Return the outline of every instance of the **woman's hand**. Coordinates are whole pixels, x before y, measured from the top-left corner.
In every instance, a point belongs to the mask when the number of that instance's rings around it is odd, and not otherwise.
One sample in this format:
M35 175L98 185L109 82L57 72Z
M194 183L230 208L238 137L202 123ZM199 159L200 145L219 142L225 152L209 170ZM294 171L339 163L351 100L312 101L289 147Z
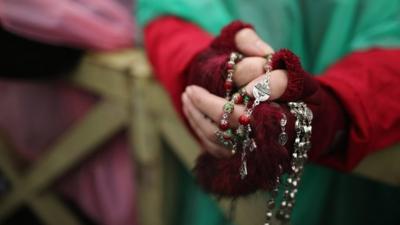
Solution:
M227 102L225 99L210 93L205 89L199 86L191 85L193 86L188 86L182 96L183 107L183 111L191 126L194 131L199 138L206 151L216 157L227 157L231 155L230 151L221 145L216 138L215 132L219 130L217 123L218 124L221 118L223 105ZM233 128L238 127L238 119L245 109L243 105L235 105L234 111L230 117L229 125Z
M221 145L216 138L215 132L218 131L218 125L222 115L222 109L226 101L225 99L210 93L205 89L198 86L188 86L182 96L183 108L184 113L193 129L199 138L205 149L205 150L216 157L228 157L231 155L230 151ZM253 29L246 28L239 31L235 36L235 43L238 50L246 57L236 64L235 71L233 77L235 85L239 87L245 86L245 90L249 96L252 96L252 90L255 84L259 82L263 79L263 74L265 74L264 67L267 62L264 56L273 53L273 49L267 44L260 39ZM276 70L271 72L271 78L270 82L271 92L271 100L279 98L285 90L287 85L287 73L283 70ZM241 114L243 114L245 109L243 105L235 105L234 111L230 117L229 125L233 128L238 127L238 120Z
M222 110L224 105L227 101L223 98L212 94L202 87L193 85L187 87L185 91L182 95L183 111L191 126L205 148L205 150L216 157L227 157L231 155L230 150L220 145L216 137L215 132L219 130L218 125L222 115ZM286 73L282 70L277 70L272 72L271 73L271 101L277 98L282 94L284 90L279 88L281 88L279 83L275 82L276 85L273 86L272 78L280 75L283 76L282 73ZM234 110L229 119L229 124L231 128L237 128L239 124L238 122L240 115L244 114L245 108L243 105L235 105ZM250 96L252 93L252 87L263 78L259 77L247 84L245 88Z

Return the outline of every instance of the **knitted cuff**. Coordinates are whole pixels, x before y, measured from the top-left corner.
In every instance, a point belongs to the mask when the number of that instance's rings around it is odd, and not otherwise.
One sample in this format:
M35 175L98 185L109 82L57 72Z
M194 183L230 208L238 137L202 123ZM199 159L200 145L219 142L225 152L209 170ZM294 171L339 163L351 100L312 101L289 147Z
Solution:
M218 54L213 50L209 48L197 55L190 65L187 71L187 79L186 85L196 85L204 87L208 89L212 93L219 96L224 96L224 84L226 77L225 70L226 72L226 63L229 58L229 54L222 53Z
M281 49L273 55L271 65L273 70L279 69L283 69L287 71L288 75L288 84L286 90L278 100L287 102L290 101L297 101L305 98L313 94L317 90L318 86L317 82L302 68L300 60L294 53L287 49Z

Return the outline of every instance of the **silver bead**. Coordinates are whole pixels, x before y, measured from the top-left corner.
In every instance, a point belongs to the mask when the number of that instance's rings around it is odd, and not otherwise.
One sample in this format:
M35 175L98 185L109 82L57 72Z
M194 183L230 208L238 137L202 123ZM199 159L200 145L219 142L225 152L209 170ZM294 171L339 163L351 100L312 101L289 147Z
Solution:
M313 114L311 110L307 107L305 109L305 113L308 121L312 121L313 118Z
M256 149L257 147L256 143L252 138L252 142L250 147L250 151L252 151Z
M284 125L285 127L287 123L287 119L285 114L283 112L282 115L283 117L280 121L280 126L284 127Z

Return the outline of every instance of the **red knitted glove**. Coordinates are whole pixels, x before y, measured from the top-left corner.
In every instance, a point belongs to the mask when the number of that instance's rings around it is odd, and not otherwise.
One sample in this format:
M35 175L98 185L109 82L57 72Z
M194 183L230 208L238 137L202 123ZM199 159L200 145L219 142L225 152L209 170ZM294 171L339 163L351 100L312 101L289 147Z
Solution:
M306 102L315 114L313 125L313 130L324 130L326 133L318 132L312 136L313 147L311 151L326 149L334 138L338 130L344 128L344 117L337 100L329 93L321 88L318 82L305 72L302 68L298 57L288 50L284 49L274 54L272 64L272 69L285 69L288 73L288 86L285 92L277 101L281 102L281 110L268 104L261 104L254 110L252 120L253 136L257 144L257 150L247 153L247 168L248 174L245 179L241 179L239 169L242 162L240 154L236 154L229 158L218 159L208 153L204 153L198 158L195 170L195 174L201 186L207 191L218 195L235 197L252 193L260 189L265 190L271 190L276 184L276 177L289 170L294 133L294 117L289 113L284 102L300 100ZM225 27L220 36L215 39L209 48L200 53L189 66L188 79L189 84L195 84L204 87L214 94L222 97L224 93L223 85L225 80L224 71L230 52L235 51L234 42L234 36L239 29L244 28L244 24L236 22ZM279 121L284 110L289 121L286 130L289 135L289 140L285 147L278 145L278 138L280 131Z

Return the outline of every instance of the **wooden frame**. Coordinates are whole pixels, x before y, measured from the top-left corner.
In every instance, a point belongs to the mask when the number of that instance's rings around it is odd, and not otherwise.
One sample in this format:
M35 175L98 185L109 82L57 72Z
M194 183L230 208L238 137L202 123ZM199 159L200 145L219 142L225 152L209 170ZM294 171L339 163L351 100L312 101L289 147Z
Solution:
M122 53L99 55L87 55L77 69L71 76L71 82L94 92L102 97L101 101L91 109L83 119L73 126L61 137L56 142L26 173L19 173L13 164L13 160L9 154L9 150L5 144L0 145L0 168L11 183L13 189L0 201L0 223L19 207L24 204L30 207L44 224L55 225L76 225L80 223L64 204L48 188L53 182L71 168L79 163L92 153L98 145L124 127L128 127L130 107L128 100L128 86L130 78L129 73L133 60L136 56L130 50L129 54Z

